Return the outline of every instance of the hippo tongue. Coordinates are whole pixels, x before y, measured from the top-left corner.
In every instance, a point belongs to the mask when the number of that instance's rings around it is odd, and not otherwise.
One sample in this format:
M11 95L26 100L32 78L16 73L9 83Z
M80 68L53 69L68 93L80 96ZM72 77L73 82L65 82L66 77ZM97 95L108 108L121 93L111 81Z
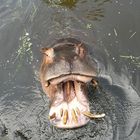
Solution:
M54 125L60 128L70 128L79 127L86 124L89 120L89 118L85 116L82 112L89 112L89 104L87 99L85 95L85 86L83 83L75 81L66 81L68 82L60 83L58 86L58 91L55 95L55 97L51 107L49 115L50 117L50 122Z

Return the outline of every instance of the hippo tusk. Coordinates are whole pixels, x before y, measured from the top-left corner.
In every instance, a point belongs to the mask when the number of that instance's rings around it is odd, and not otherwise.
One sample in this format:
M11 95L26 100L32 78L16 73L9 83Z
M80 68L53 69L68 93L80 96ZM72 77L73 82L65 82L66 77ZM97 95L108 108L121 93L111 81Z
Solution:
M68 110L65 110L64 113L63 120L63 124L66 125L68 118Z
M53 114L49 116L49 118L50 120L55 119L56 119L56 113L53 113Z
M72 117L75 123L78 123L78 119L76 113L74 109L72 109Z
M105 114L104 113L100 114L93 114L87 111L81 113L87 117L91 118L92 119L97 118L101 118L105 117Z

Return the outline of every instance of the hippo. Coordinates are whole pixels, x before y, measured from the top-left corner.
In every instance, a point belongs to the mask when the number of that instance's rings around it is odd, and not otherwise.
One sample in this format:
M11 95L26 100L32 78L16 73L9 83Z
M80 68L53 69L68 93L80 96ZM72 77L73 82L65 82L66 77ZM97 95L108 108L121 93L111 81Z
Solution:
M44 48L41 48L41 53L42 51L43 57L42 62L40 68L40 79L43 90L50 100L51 101L49 115L49 119L51 124L56 127L61 128L77 128L86 125L89 121L91 119L102 118L106 115L104 113L98 114L94 114L90 112L89 102L87 94L88 94L87 89L87 84L91 84L96 89L98 86L98 82L95 77L97 76L97 71L96 64L91 58L87 49L86 45L82 42L74 38L64 38L58 40L53 43L48 47Z

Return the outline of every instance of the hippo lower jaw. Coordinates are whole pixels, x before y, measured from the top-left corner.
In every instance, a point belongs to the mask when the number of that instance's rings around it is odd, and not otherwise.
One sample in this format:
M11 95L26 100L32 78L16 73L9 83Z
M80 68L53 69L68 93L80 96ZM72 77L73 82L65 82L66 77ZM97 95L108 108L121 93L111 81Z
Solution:
M84 106L78 102L76 98L75 98L68 104L67 102L63 102L63 103L56 107L52 107L49 114L50 114L50 118L52 118L50 122L55 126L59 128L73 128L80 127L87 124L89 120L89 118L88 118L81 113L84 112L89 111L89 108ZM55 111L55 115L54 113ZM54 119L53 117L54 115Z
M49 115L50 121L52 124L53 125L60 128L74 128L82 126L87 124L90 119L85 114L85 112L89 112L90 111L89 107L89 103L87 98L86 95L86 84L81 82L69 80L69 81L62 82L57 85L57 93L56 91L55 96L53 99Z

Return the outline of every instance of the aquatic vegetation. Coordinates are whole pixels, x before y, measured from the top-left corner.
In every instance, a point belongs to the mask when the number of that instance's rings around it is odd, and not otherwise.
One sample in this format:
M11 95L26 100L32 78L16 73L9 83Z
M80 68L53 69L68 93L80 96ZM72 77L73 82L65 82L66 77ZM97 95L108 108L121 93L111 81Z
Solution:
M95 1L98 5L102 5L107 2L112 2L112 0L94 0L94 3Z
M87 29L91 29L92 27L92 25L88 23L86 26Z
M19 44L19 48L16 53L17 54L16 58L14 62L17 61L18 61L17 70L16 68L17 72L22 65L23 61L25 60L30 64L33 60L33 53L31 48L32 46L31 39L28 32L27 32L25 29L23 34L19 39L20 43Z
M64 6L62 7L70 8L70 9L76 6L76 5L79 0L44 0L46 3L53 7Z
M130 63L135 65L136 67L140 68L140 56L135 57L137 56L127 55L120 55L120 57L124 59Z
M87 12L86 10L84 14L85 16L84 17L90 20L94 20L101 21L101 20L104 16L104 14L105 12L103 7L105 3L112 2L112 0L94 0L94 4L91 8L87 9Z
M90 10L88 10L85 15L85 17L89 19L90 20L96 20L100 21L103 16L104 18L104 10L101 8L97 9L99 8L88 11Z

